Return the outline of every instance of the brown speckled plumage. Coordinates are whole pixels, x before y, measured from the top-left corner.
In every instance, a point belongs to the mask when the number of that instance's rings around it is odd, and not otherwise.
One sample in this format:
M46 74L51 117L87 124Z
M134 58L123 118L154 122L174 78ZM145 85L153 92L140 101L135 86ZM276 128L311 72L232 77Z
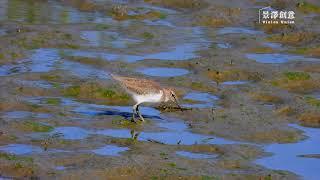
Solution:
M125 87L129 93L133 93L141 95L144 94L156 93L160 93L160 90L162 90L161 86L157 83L153 81L146 79L126 77L114 75L112 75L113 78L121 83L121 85Z

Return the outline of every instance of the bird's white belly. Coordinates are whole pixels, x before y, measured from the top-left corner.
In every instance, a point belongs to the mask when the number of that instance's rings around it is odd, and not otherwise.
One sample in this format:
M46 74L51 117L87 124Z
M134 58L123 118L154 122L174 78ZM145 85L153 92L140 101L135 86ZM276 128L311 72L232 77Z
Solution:
M156 103L161 101L162 93L157 93L159 94L152 94L138 95L134 95L134 97L133 97L136 102L139 103L148 102L152 103Z

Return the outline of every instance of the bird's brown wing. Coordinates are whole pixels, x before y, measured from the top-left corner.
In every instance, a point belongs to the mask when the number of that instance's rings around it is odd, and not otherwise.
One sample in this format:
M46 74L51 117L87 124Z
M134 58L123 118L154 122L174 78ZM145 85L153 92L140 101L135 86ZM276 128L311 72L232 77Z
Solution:
M161 89L161 86L157 83L153 81L146 79L135 78L118 76L113 75L113 78L119 81L128 91L138 94L157 93L159 93Z

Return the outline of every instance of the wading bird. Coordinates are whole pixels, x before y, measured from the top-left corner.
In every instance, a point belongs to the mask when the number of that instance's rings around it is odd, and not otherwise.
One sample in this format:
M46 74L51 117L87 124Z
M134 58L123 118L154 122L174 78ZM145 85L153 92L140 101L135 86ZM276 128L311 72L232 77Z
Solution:
M125 77L111 74L112 77L119 82L126 91L131 95L134 100L136 104L134 105L133 106L133 110L132 121L136 123L135 115L137 114L143 122L145 120L144 119L139 110L139 105L144 102L153 103L169 102L170 101L175 102L180 109L182 109L181 108L178 102L177 96L172 88L164 88L162 87L157 83L151 80L139 78Z

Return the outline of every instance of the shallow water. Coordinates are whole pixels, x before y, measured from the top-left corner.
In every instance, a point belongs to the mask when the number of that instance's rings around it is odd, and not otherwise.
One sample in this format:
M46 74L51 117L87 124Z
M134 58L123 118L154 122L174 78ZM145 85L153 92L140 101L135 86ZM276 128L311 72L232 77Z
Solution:
M301 155L314 154L320 154L320 150L319 146L320 142L320 129L316 128L310 128L304 127L297 125L290 125L293 127L302 131L304 131L304 135L308 138L304 140L296 143L282 144L274 144L268 145L264 148L266 152L272 153L272 156L264 157L260 159L256 160L256 163L264 166L271 169L283 170L287 170L295 173L301 176L305 179L311 180L315 180L319 179L320 165L320 158L312 158L300 157Z
M0 76L5 76L18 74L31 72L38 73L44 73L49 72L55 70L63 70L72 75L77 76L81 78L93 78L106 79L108 78L108 74L106 71L97 69L92 66L87 65L76 62L69 61L65 59L61 58L60 53L62 53L61 50L57 49L40 48L40 49L33 50L30 57L20 61L16 64L13 64L0 66ZM33 81L33 83L38 86L44 88L49 88L52 86L42 81ZM29 83L31 86L32 81L25 81L22 83Z
M320 100L320 93L316 93L312 95L313 97Z
M45 150L42 148L37 146L24 144L7 144L9 145L0 146L0 151L11 154L18 155L23 155L36 154L46 152L51 153L53 153L68 152L66 151L54 149L51 149Z
M35 153L39 153L43 152L43 149L39 147L30 145L20 144L8 144L10 145L0 146L0 151L12 154L18 155L22 155Z
M171 123L164 125L159 124L159 127L165 128L157 133L157 131L153 132L144 131L142 132L135 131L134 134L138 134L138 141L154 141L166 144L174 145L179 144L183 145L202 144L234 144L240 142L231 141L226 139L220 138L214 136L204 135L193 133L188 130L186 125L183 124L183 122L174 122L176 123ZM88 138L91 135L100 135L112 137L117 138L132 138L132 130L123 128L124 129L109 129L91 130L87 130L82 128L76 127L57 127L51 134L59 134L59 137L68 140L79 140Z
M114 145L107 145L105 146L104 146L100 148L93 150L91 151L95 154L105 156L119 156L121 152L124 152L130 149L126 147L121 147Z
M29 58L22 60L17 64L7 65L0 66L0 75L2 76L16 74L28 72L37 72L39 73L48 72L54 69L54 67L59 61L61 59L58 53L58 50L54 49L50 49L40 48L42 49L33 50L31 55Z
M81 63L64 60L63 63L59 64L59 67L56 69L60 69L66 71L66 73L76 76L83 79L89 79L87 78L98 79L106 79L110 78L110 77L107 71L98 69L93 67L94 66L86 65Z
M57 134L61 135L63 139L70 140L78 140L87 138L90 134L90 132L84 129L76 127L56 127L51 133L52 135Z
M192 159L212 159L217 157L218 155L209 154L197 153L190 152L186 151L176 151L176 154L180 156L185 157Z
M167 130L169 131L155 132L140 132L138 135L138 140L141 141L154 141L159 142L164 144L175 145L179 144L183 145L204 144L234 144L237 142L230 141L225 139L212 136L208 136L199 134L192 133L187 131L177 131L171 130L173 131ZM96 132L97 134L102 135L118 138L131 138L131 130L127 129L107 129L105 130L101 130Z
M264 46L269 47L275 49L279 49L277 50L282 49L283 49L283 45L279 43L267 42L262 43Z
M34 24L44 24L48 23L55 24L80 23L97 23L116 24L120 24L120 23L124 24L126 22L115 22L112 18L98 12L86 12L80 11L75 8L61 4L56 1L37 1L37 2L21 0L1 0L0 8L1 6L3 15L0 16L0 20L4 20L17 21L29 23Z
M85 31L81 32L81 38L88 41L89 42L84 44L85 46L102 47L122 48L127 48L128 46L138 44L144 42L141 40L135 39L122 37L119 33L115 32L103 31Z
M220 35L231 34L245 34L254 35L258 35L265 34L261 31L260 31L248 28L240 27L223 27L225 28L220 28L217 33Z
M5 119L18 119L35 118L43 119L46 118L50 118L51 116L50 114L42 113L35 113L27 111L12 111L4 113L1 117Z
M228 49L232 47L231 44L227 43L217 43L217 46L222 49Z
M201 57L196 53L200 50L208 49L211 41L206 40L204 34L204 29L199 27L181 27L177 30L183 32L178 38L183 42L177 43L175 45L171 46L166 50L161 50L161 48L158 52L150 53L140 53L142 52L136 53L130 52L130 49L125 49L130 53L121 53L121 54L110 51L111 52L94 51L74 50L66 49L62 52L67 55L79 57L96 58L102 59L108 61L123 61L132 63L138 61L147 59L164 60L188 60L194 58ZM91 41L96 41L94 37ZM101 37L99 40L104 41ZM92 43L96 45L96 42ZM87 38L88 40L91 38Z
M23 86L34 87L42 88L47 89L53 88L53 85L50 83L46 81L42 80L17 80L16 82Z
M183 121L162 116L159 111L149 107L141 107L141 112L144 117L156 122L157 127L161 128L163 130L151 132L147 131L139 132L138 140L145 141L153 140L161 142L165 144L171 144L173 145L178 143L187 145L198 144L229 144L240 143L237 142L209 135L204 135L190 132L188 126ZM121 116L128 119L132 117L132 107L128 106L110 106L80 103L69 99L62 98L61 101L60 106L67 106L73 108L72 112L90 116L97 116L112 115ZM92 135L103 135L118 138L132 138L131 130L126 128L120 129L85 129L78 127L68 126L70 127L57 127L49 134L60 134L62 139L73 140L79 140L87 138ZM41 105L46 101L45 98L28 98L28 101L34 103ZM214 99L217 97L207 94L193 94L195 96L199 95L198 99L205 101L207 96Z
M226 81L220 84L223 85L241 85L250 83L247 81L242 81L238 80L240 81Z
M190 104L183 104L184 107L197 108L209 108L215 106L217 102L219 99L220 98L216 96L208 93L196 92L192 92L187 94L182 98L184 99L198 101L200 101L200 103Z
M188 74L189 72L188 70L180 68L173 68L158 67L154 67L150 68L141 68L136 71L146 75L151 76L165 77L169 77L182 76Z
M246 54L246 57L249 59L257 61L255 62L264 63L273 63L277 64L282 63L286 63L290 61L319 61L319 59L313 58L307 58L302 56L286 54L280 54L276 53L272 54L259 54L249 53L251 54Z
M164 26L172 28L173 28L177 27L168 21L162 20L145 20L143 21L146 25L153 26Z
M139 61L147 59L166 60L186 60L199 57L199 56L195 54L195 53L203 47L203 45L196 43L187 43L179 45L178 45L172 48L173 50L166 51L157 53L139 55L127 54L121 54L102 52L91 51L69 50L64 50L64 53L71 56L82 57L93 58L97 58L102 59L108 61L124 61L132 63L138 61Z

